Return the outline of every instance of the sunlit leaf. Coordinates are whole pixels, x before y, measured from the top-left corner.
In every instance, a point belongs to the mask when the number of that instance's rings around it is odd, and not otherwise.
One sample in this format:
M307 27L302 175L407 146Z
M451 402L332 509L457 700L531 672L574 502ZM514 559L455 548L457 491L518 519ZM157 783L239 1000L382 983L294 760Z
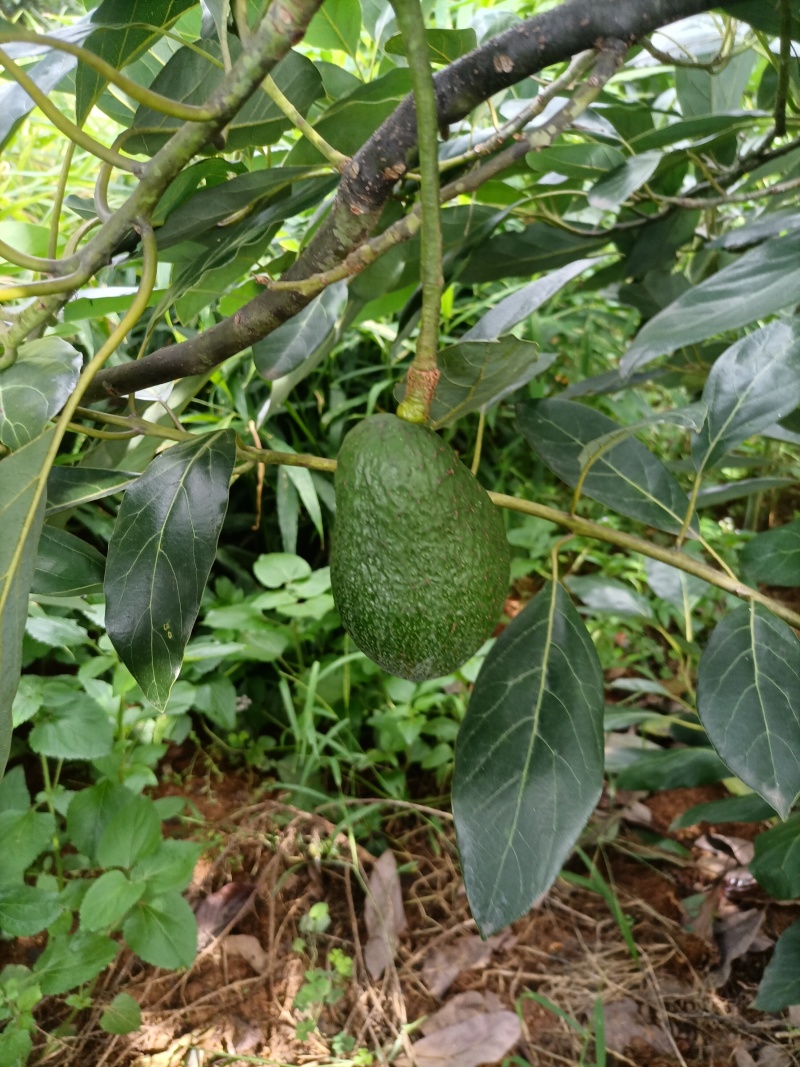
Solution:
M342 51L353 57L359 44L362 17L360 0L327 0L311 20L304 36L304 43L314 48Z
M426 33L430 62L435 65L447 65L477 46L477 37L474 29L444 29L438 28L427 28ZM406 55L406 48L402 35L396 34L388 39L384 46L384 50L387 54Z

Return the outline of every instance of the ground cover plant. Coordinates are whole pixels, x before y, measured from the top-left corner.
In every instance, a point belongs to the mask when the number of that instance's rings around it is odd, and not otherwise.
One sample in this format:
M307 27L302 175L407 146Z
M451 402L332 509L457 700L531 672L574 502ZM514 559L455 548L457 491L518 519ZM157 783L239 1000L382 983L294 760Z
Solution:
M0 970L0 1063L60 1054L110 966L126 951L170 973L193 965L199 922L185 895L207 841L180 785L165 794L170 760L182 751L265 779L297 811L337 801L350 847L385 848L374 807L345 804L372 795L399 804L449 795L469 910L484 938L523 918L577 855L563 878L605 900L633 957L637 947L596 856L574 851L602 796L727 783L728 795L679 819L760 824L748 872L775 901L800 899L800 607L798 250L800 12L787 0L563 2L377 4L371 0L104 0L95 8L9 5L0 24L2 183L0 413L0 929L5 939L38 939L35 951ZM342 998L355 961L341 946L320 958L327 914L311 905L297 941L309 964L296 1003L305 1040ZM800 923L782 927L754 1003L768 1013L800 1004ZM98 1017L109 1035L137 1030L141 1006L124 991ZM578 1024L584 1056L601 1061L603 1007ZM40 1023L46 997L63 1006L54 1034ZM332 1050L356 1055L345 1027Z

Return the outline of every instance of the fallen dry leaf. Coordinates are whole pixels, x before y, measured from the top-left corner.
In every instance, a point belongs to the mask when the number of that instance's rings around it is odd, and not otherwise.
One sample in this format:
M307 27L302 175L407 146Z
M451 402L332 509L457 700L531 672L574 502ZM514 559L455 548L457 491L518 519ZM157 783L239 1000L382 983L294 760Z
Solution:
M200 951L213 941L236 917L244 906L255 888L253 884L231 882L205 897L194 909L198 928L198 946Z
M765 911L758 909L750 909L745 911L735 912L716 921L714 927L714 932L720 955L720 964L709 975L714 987L718 988L724 985L730 975L732 961L753 950L768 946L758 939L765 915Z
M268 956L258 939L251 935L230 935L224 942L225 949L229 954L236 955L244 959L256 973L263 974L267 968Z
M364 948L364 958L367 969L373 981L380 977L395 955L399 936L406 926L406 918L403 905L401 888L395 856L390 850L386 850L375 863L368 884L369 891L364 908L364 921L369 936Z
M496 1063L503 1059L521 1038L520 1022L516 1014L510 1011L497 1011L486 1013L482 1012L452 1026L448 1026L422 1038L412 1046L412 1056L416 1067L478 1067L482 1064Z
M607 1049L614 1052L621 1053L635 1042L642 1043L659 1052L668 1053L672 1052L672 1045L664 1031L646 1021L641 1015L639 1006L632 998L625 998L621 1000L608 1003L604 1006L605 1032L605 1041Z
M503 1011L503 1002L496 994L490 991L481 992L476 990L472 990L456 995L446 1002L442 1008L428 1017L420 1026L422 1033L428 1035L450 1026L463 1022L477 1014Z
M435 946L426 954L422 967L423 980L431 994L437 998L442 996L462 971L480 968L488 964L496 939L483 940L477 935L468 935L443 946Z

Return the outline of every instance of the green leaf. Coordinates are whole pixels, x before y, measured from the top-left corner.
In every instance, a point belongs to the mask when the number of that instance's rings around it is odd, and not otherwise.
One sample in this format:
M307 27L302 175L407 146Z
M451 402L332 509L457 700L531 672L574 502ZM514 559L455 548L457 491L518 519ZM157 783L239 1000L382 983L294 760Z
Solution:
M700 117L716 114L729 114L742 106L742 96L746 88L756 60L756 53L749 49L730 57L730 61L721 68L713 72L695 67L677 67L675 71L675 87L682 114L687 118Z
M555 270L591 253L600 251L608 242L605 237L598 237L594 232L582 234L541 223L533 223L520 232L502 233L480 244L458 276L459 281L468 284L490 281L495 282L505 278L522 277Z
M120 1035L131 1033L139 1029L141 1025L141 1010L137 1001L130 994L122 992L116 996L102 1014L99 1021L100 1027L107 1033Z
M237 715L236 704L236 690L229 678L222 676L213 678L208 682L197 686L197 690L194 705L195 709L202 713L218 727L224 731L231 731L235 728Z
M555 172L577 180L594 179L624 165L627 159L620 150L613 146L600 143L575 143L558 145L529 153L525 158L528 165L532 170L542 173Z
M749 869L761 886L774 900L790 900L800 897L800 815L796 815L783 823L778 825L757 836L755 840L755 854Z
M671 604L681 612L689 612L700 599L710 591L710 584L686 572L662 562L648 557L644 560L648 584L654 593L663 600ZM700 556L699 546L690 541L683 550L691 555Z
M778 1012L789 1006L800 1003L800 921L796 921L781 935L776 944L771 959L764 972L753 1007L759 1011Z
M587 631L562 587L549 582L498 638L481 668L457 739L453 791L453 805L459 849L470 906L483 937L521 915L550 887L601 794L603 769L603 690L600 663Z
M667 468L638 440L627 438L601 456L592 466L583 482L583 493L620 513L670 533L679 533L689 505L688 498ZM576 487L581 474L580 457L582 448L597 438L620 429L618 424L602 414L577 402L551 399L540 401L528 401L517 405L517 421L522 434L551 470L571 487ZM697 530L697 521L693 518L692 529Z
M101 934L79 930L75 933L50 937L46 948L35 964L34 969L42 993L46 995L62 994L94 978L116 957L120 947L116 942Z
M226 429L174 446L154 459L143 475L125 492L109 546L105 580L107 630L114 647L139 684L147 700L163 712L181 665L183 652L195 622L227 507L229 482L235 456L235 434Z
M664 353L746 325L796 302L800 284L800 233L794 232L785 236L774 238L744 254L734 262L687 291L647 322L623 357L620 366L626 377Z
M752 435L767 428L792 411L800 402L800 322L794 319L790 323L774 322L737 341L714 362L704 388L703 399L709 411L701 431L692 439L692 457L698 472L719 464L730 450Z
M715 783L731 775L728 768L711 748L693 747L662 750L642 755L635 763L621 771L617 778L617 786L622 789L655 791L664 789L687 788Z
M36 721L29 735L29 745L34 752L51 758L89 760L99 758L111 752L114 739L114 727L104 709L85 693L68 682L49 678L44 695L44 706L37 714Z
M0 442L13 451L32 441L42 433L50 419L58 412L74 389L80 374L82 359L81 353L66 341L56 336L47 336L20 346L16 362L0 373Z
M49 516L123 491L138 477L138 473L85 467L74 467L56 466L50 470L47 481L47 502L45 514Z
M4 148L23 118L35 107L33 100L19 84L4 82L0 115L0 150ZM76 65L76 58L67 54L52 50L41 60L35 64L26 66L25 72L44 94L49 96ZM58 30L52 31L57 36Z
M197 926L194 914L185 899L178 892L171 892L147 902L141 903L124 923L123 936L128 946L143 960L151 965L173 970L182 967L189 967L197 954Z
M123 313L129 309L139 291L136 286L96 286L77 290L75 295L64 308L63 315L65 322L82 322L87 319L98 320L117 313ZM150 295L147 306L155 306L163 294L163 289L155 288Z
M649 151L627 158L624 163L601 178L589 190L587 196L591 206L602 211L611 211L617 208L653 176L663 156L659 151Z
M330 286L317 296L297 315L279 327L262 340L253 345L253 359L257 372L269 381L273 381L289 373L306 360L314 356L319 350L330 346L336 335L336 327L347 303L347 286L343 281Z
M129 868L140 859L156 852L161 842L161 822L154 804L150 797L134 796L109 818L97 845L97 858L100 866Z
M652 619L654 614L647 598L637 593L627 584L617 580L598 576L569 577L566 583L571 592L578 596L581 601L594 611L606 612L618 615Z
M715 484L706 484L699 491L696 502L696 507L701 509L716 506L756 494L771 492L796 483L793 478L759 477L730 482Z
M185 889L191 881L195 866L203 847L195 842L173 839L162 840L156 851L138 861L131 870L131 878L134 883L141 883L149 896L157 896L173 890L179 891Z
M63 906L57 894L24 884L8 886L0 886L0 928L9 937L25 937L32 936L47 928L62 912Z
M130 802L134 795L128 788L105 779L95 785L80 791L73 798L67 811L67 830L70 839L77 849L88 856L92 861L96 861L99 841L111 819Z
M733 796L693 806L675 819L670 826L670 830L685 828L702 822L715 823L738 822L761 822L775 817L775 810L756 794L748 794L740 796Z
M114 929L143 895L145 888L144 884L133 884L120 870L111 870L105 872L91 884L80 905L80 924L82 930L97 931Z
M729 768L785 818L800 790L800 643L789 626L761 606L751 603L731 612L714 630L699 663L697 697L698 713L711 741Z
M477 36L474 29L453 29L427 28L426 33L430 62L435 65L447 65L477 47ZM383 47L385 53L406 56L406 49L404 40L401 34L396 34L387 40Z
M25 627L26 633L35 640L45 645L68 648L87 643L89 639L86 629L72 618L56 616L51 616L43 614L30 614Z
M8 772L0 782L0 811L14 810L23 811L31 805L31 797L26 782L24 769L21 765L17 765Z
M311 20L304 37L304 44L318 49L343 51L352 57L356 54L360 38L362 17L360 0L327 0Z
M29 809L23 812L12 810L0 812L0 883L18 880L41 853L51 846L56 829L54 817L49 813L39 812Z
M790 587L800 586L800 518L793 522L761 533L744 546L740 559L751 580L775 586Z
M187 47L182 48L171 57L150 85L152 90L185 104L197 105L204 104L212 93L222 85L225 77L221 62L221 51L218 42L209 38L203 38L203 52ZM275 143L292 124L263 89L258 89L244 104L226 127L226 150L233 151ZM278 87L300 113L305 115L314 101L322 94L322 81L312 62L297 52L291 51L273 68L272 76ZM179 120L142 105L137 108L132 129L142 131L126 140L126 149L133 153L155 154L183 123ZM235 61L241 54L241 45L236 37L230 36L228 42L231 59Z
M307 578L312 573L310 565L302 557L289 553L270 553L259 556L253 567L253 572L258 581L268 588L279 588L291 582Z
M163 31L173 25L184 11L193 6L197 0L105 0L93 11L91 22L99 26L86 40L83 46L118 69L130 63L150 47L161 36ZM83 121L100 95L106 83L102 76L83 64L79 64L76 74L76 115L79 122Z
M431 426L438 429L473 411L491 406L525 384L552 364L556 356L550 353L540 355L537 345L510 336L497 341L468 341L451 346L438 353L440 376L431 406Z
M87 542L64 530L47 525L42 528L31 591L35 595L63 596L78 595L101 591L105 567L105 559L100 552Z
M707 143L709 139L726 134L735 133L740 130L752 128L754 117L752 111L744 112L738 109L731 114L725 115L705 115L699 118L690 118L648 130L631 138L631 147L640 153L653 149L661 148L681 142L701 141Z
M34 573L38 542L43 521L44 495L41 491L41 483L54 430L50 430L18 451L0 460L0 528L4 532L0 542L0 778L4 770L10 745L13 701L18 685L21 667L22 643L28 611L28 596ZM34 515L26 537L23 531L32 510Z
M795 231L800 223L800 212L791 208L780 210L768 211L756 218L725 232L706 244L705 248L718 248L734 251L760 243L764 240L783 233Z

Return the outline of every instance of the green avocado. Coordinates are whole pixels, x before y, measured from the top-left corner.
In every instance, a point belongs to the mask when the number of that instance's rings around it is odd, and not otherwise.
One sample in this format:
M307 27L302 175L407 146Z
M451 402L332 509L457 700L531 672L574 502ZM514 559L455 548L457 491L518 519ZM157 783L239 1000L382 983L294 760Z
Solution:
M510 556L501 515L479 483L446 442L429 429L388 414L368 417L347 434L341 447L335 479L336 519L331 548L331 577L333 597L343 623L359 649L389 672L417 682L453 672L475 653L493 631L503 607L508 588Z

